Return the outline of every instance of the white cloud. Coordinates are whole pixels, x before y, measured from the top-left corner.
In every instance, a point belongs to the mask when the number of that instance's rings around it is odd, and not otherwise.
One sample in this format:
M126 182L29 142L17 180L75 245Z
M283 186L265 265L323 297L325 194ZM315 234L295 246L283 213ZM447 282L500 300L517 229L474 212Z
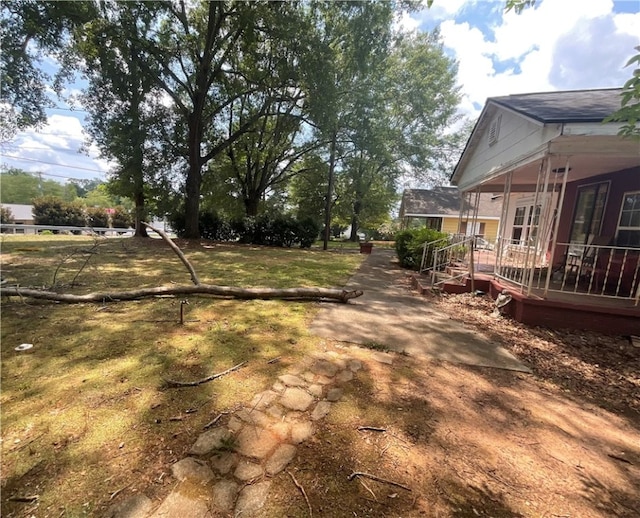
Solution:
M520 14L496 12L493 21L473 19L475 2L457 3L448 12L460 14L456 19L451 16L439 25L444 44L459 63L459 81L463 88L464 99L461 109L466 115L477 116L487 97L527 92L619 86L630 76L630 70L622 68L633 52L633 46L640 44L640 14L614 13L612 0L539 0L535 8L527 9ZM501 9L505 2L501 1L491 5ZM489 6L484 5L485 16Z
M39 130L31 129L18 133L12 141L2 146L2 163L10 167L15 167L30 172L39 172L61 181L66 179L105 178L104 174L109 168L109 162L98 158L99 153L95 146L89 146L88 151L82 151L85 143L85 135L80 121L77 117L53 114L49 119L46 125ZM19 157L14 159L10 157Z

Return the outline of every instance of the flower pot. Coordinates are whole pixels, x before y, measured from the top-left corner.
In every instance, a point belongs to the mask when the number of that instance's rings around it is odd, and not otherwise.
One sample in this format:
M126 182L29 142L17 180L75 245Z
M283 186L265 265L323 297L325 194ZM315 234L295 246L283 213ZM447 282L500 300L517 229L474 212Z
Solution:
M373 243L367 242L362 243L361 241L360 246L360 253L363 254L371 254L373 245Z

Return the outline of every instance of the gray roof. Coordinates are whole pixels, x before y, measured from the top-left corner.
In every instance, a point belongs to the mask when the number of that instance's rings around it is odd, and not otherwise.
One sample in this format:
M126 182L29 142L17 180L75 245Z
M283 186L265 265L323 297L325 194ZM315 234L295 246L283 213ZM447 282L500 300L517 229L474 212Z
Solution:
M400 218L408 215L417 216L458 216L460 212L460 193L457 187L436 187L432 189L406 189L403 194L400 210ZM490 193L481 193L478 211L478 218L495 218L501 216L502 196L497 197ZM464 212L473 213L473 208L470 203L465 202Z
M488 101L512 110L543 123L580 122L599 122L621 107L621 88L610 88L608 89L586 90L520 94L489 98Z

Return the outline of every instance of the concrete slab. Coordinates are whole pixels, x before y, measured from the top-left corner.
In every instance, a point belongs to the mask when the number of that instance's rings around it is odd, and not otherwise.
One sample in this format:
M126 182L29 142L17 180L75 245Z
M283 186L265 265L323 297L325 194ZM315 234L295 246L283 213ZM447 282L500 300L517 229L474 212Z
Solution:
M529 368L506 350L490 340L480 332L467 328L461 323L435 309L425 298L413 293L407 289L406 277L409 272L401 268L397 262L395 251L387 249L374 249L346 285L347 289L364 289L364 295L345 304L325 303L310 327L311 334L340 341L362 344L374 344L386 346L389 350L408 353L413 356L425 356L462 364L530 372Z

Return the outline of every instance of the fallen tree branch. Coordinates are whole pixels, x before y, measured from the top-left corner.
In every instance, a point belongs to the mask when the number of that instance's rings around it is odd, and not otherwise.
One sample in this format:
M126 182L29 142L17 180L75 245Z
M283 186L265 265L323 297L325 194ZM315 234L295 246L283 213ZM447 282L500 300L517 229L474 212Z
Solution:
M301 492L307 504L309 512L309 516L311 517L313 516L312 509L310 502L304 489L302 485L300 484L299 483L291 472L287 470L286 472L291 478L294 484Z
M221 377L234 371L239 369L248 362L244 361L224 371L207 377L200 380L189 382L183 382L174 380L164 379L165 386L169 388L184 387L192 387L200 385L216 379Z
M105 292L97 292L81 295L60 293L29 288L9 287L0 288L0 296L15 296L69 303L79 303L135 300L152 297L172 295L209 295L226 298L250 299L313 300L329 299L344 303L363 294L362 290L344 290L325 288L247 288L204 284L164 286L125 291Z
M193 267L186 257L176 244L162 231L156 228L145 222L141 222L144 226L160 235L163 240L169 245L189 271L191 278L193 282L196 286L200 285L200 281Z
M382 428L370 426L360 426L356 429L359 431L371 431L382 432L386 432L386 428Z
M375 475L364 472L354 472L347 477L349 481L353 480L354 478L358 476L362 477L366 477L376 481L389 484L406 490L410 492L412 491L411 488L399 483L382 478Z

